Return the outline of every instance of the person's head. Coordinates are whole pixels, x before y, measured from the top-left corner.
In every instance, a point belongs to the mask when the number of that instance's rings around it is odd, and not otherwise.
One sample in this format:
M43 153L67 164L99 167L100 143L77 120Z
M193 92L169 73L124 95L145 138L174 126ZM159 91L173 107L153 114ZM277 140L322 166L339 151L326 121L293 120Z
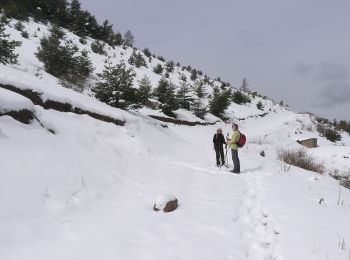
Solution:
M220 128L218 128L217 131L218 134L222 133L222 129Z
M239 130L238 129L238 125L236 124L232 124L232 127L233 131Z

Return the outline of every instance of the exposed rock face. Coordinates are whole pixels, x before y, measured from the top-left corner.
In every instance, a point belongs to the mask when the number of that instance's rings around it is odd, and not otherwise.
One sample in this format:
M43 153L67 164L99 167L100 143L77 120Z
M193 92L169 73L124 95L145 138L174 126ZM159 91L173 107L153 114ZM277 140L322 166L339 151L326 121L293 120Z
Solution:
M161 210L165 212L171 212L177 209L178 205L178 201L176 197L172 195L162 195L158 196L153 208L155 212L156 211L160 211Z
M34 116L33 117L33 112L28 110L21 110L19 111L11 111L4 113L0 113L0 116L7 115L22 123L26 124L30 124L31 120L33 120Z

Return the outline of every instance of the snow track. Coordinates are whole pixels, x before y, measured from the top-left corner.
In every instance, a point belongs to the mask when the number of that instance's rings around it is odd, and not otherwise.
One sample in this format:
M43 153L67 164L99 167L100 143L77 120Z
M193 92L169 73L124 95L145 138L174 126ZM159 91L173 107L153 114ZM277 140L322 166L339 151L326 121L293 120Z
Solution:
M241 204L236 215L236 221L241 222L241 236L246 246L246 259L253 260L278 260L283 259L279 252L278 243L280 231L274 217L271 215L266 207L264 196L264 191L261 184L261 177L264 173L260 171L255 171L253 172L244 173L242 177L246 180L246 187Z

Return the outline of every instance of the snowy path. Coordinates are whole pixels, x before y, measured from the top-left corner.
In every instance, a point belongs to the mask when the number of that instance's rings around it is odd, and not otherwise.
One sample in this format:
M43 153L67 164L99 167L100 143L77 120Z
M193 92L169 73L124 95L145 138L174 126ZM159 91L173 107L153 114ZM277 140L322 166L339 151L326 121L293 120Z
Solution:
M252 260L264 259L269 260L278 259L282 259L278 250L278 242L279 230L274 218L266 207L264 191L261 185L261 177L265 173L256 171L254 172L249 172L244 174L244 178L246 181L246 186L240 208L236 214L236 220L242 223L241 236L246 245L246 258Z

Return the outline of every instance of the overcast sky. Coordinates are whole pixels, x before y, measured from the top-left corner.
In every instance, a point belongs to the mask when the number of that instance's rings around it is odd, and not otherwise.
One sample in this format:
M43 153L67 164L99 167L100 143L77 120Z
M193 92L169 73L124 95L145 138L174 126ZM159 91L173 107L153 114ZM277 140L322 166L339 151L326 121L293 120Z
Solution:
M278 101L282 100L296 112L307 111L326 117L350 120L350 0L231 0L81 0L83 8L89 10L101 21L107 19L114 25L114 30L123 34L130 29L136 38L135 45L140 48L148 47L152 52L185 65L190 64L212 77L220 77L234 86L239 87L243 78L246 77L251 89Z

